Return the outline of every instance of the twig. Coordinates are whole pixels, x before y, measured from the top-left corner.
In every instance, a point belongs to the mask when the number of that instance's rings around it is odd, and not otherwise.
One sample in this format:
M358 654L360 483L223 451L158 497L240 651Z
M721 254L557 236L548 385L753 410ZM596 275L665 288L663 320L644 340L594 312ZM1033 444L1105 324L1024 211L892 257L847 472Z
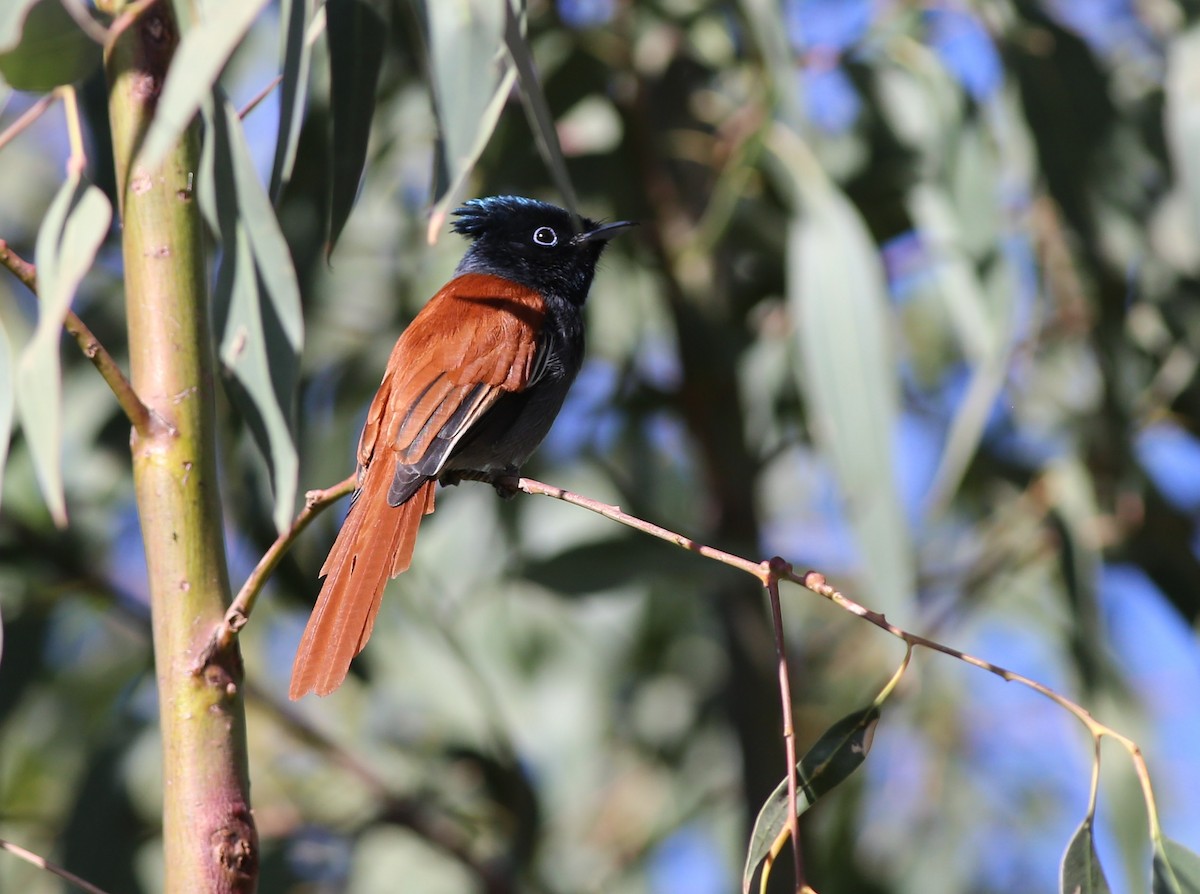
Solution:
M68 310L64 322L64 327L76 342L82 352L94 365L115 396L119 405L135 430L142 436L148 436L159 426L170 426L167 422L156 415L141 401L130 382L114 359L83 321L74 311ZM33 293L37 294L36 268L13 251L4 239L0 239L0 264L8 269Z
M239 120L243 120L263 101L267 98L270 94L282 81L284 75L280 74L273 78L252 98L247 103L238 113Z
M59 97L58 92L51 92L42 97L20 116L10 126L0 133L0 149L4 148L7 144L40 117Z
M790 684L783 627L782 611L779 594L779 580L792 572L791 566L779 557L770 560L770 570L767 583L778 663L778 670L787 775L788 814L787 829L790 838L797 885L799 889L807 888L799 830L799 816L797 804L797 761Z
M1105 737L1111 738L1127 750L1140 784L1147 810L1150 837L1157 842L1162 834L1148 768L1140 748L1133 740L1097 720L1083 707L1035 680L957 649L908 631L889 622L883 614L869 609L850 599L828 584L823 575L814 571L798 574L779 560L754 563L744 558L700 544L684 536L625 513L618 508L529 478L497 479L496 484L512 486L528 494L548 496L592 511L612 520L756 576L769 589L774 575L798 584L903 641L910 647L920 646L947 655L1041 694L1077 718L1096 742Z
M207 646L203 649L193 668L198 673L219 652L229 647L238 633L248 621L259 594L268 579L294 541L323 509L352 492L358 486L356 473L331 487L307 492L305 505L290 527L279 535L254 568L231 603L222 621L214 631Z
M63 868L48 861L44 858L13 843L0 839L0 850L6 851L23 860L43 870L61 878L90 894L107 894L109 893Z

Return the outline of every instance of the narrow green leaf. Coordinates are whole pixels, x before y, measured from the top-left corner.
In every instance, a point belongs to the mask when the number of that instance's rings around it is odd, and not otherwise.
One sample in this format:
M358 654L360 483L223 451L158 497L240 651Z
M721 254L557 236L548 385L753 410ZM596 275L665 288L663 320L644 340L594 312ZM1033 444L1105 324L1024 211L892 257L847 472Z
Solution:
M1090 817L1083 821L1072 838L1064 854L1060 875L1060 894L1108 894L1110 889L1095 850L1092 821Z
M1167 837L1155 842L1153 857L1152 884L1152 894L1200 894L1200 855Z
M313 14L313 0L281 0L281 19L284 25L283 44L283 75L280 87L280 113L278 134L270 181L269 194L273 203L278 203L283 188L290 179L295 160L307 96L311 49L306 39L306 33Z
M506 17L505 22L505 43L518 76L519 92L537 142L538 147L564 200L572 214L577 214L578 199L569 175L555 126L528 43L523 32L521 20L513 8L512 3L505 0Z
M280 531L290 523L296 496L298 461L294 432L294 408L303 335L302 312L293 262L267 195L258 181L236 110L221 97L206 114L207 134L201 163L199 193L202 209L220 240L223 252L214 293L214 320L222 366L233 402L246 422L270 469L275 501L273 518Z
M103 192L74 172L60 188L41 223L35 249L38 272L39 314L35 332L23 351L18 366L17 405L39 483L55 523L64 527L67 521L61 469L62 437L62 408L59 342L64 319L79 283L90 267L111 223L111 207Z
M915 574L907 527L894 474L893 434L898 415L898 387L889 334L891 324L882 270L874 243L856 210L836 188L817 177L796 177L802 208L791 224L788 243L788 300L797 323L800 364L798 379L813 434L835 471L846 500L846 510L861 551L870 600L877 609L890 613L902 608L911 598Z
M822 796L842 782L863 763L871 747L875 726L880 716L879 708L873 705L842 718L825 732L798 763L797 813L802 814ZM765 802L756 819L743 872L742 887L744 894L748 894L755 872L788 822L787 780L783 779Z
M268 0L215 0L207 5L205 18L184 35L169 69L153 120L138 155L138 162L148 168L155 168L176 143L209 95L223 68L257 16L267 4Z
M0 16L0 75L14 89L35 92L47 92L59 86L80 81L97 68L101 60L101 47L86 34L58 0L35 0L31 3L21 2L12 3Z
M505 50L504 33L504 6L494 0L446 0L427 5L430 62L436 113L438 119L445 181L432 211L429 229L431 240L440 229L460 189L489 140L516 79L516 72Z
M331 254L347 221L356 200L367 154L371 124L376 102L376 88L383 56L385 20L371 0L331 0L326 5L326 32L330 58L330 101L332 109L332 189L330 203L330 228L326 251L327 257Z
M0 486L2 484L8 453L14 413L15 387L15 377L16 369L11 342L0 316Z

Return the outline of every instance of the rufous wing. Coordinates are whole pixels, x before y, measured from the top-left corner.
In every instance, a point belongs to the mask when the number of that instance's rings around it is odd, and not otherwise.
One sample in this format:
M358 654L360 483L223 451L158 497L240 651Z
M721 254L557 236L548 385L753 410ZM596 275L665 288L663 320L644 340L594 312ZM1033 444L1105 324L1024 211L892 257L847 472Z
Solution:
M343 683L352 659L362 650L370 636L387 581L409 568L421 519L433 511L435 482L457 442L504 393L519 392L528 385L534 368L546 308L538 292L493 275L465 274L451 281L431 299L397 341L379 389L369 409L358 449L360 480L351 508L321 571L324 582L297 651L288 695L294 700L311 691L324 696Z

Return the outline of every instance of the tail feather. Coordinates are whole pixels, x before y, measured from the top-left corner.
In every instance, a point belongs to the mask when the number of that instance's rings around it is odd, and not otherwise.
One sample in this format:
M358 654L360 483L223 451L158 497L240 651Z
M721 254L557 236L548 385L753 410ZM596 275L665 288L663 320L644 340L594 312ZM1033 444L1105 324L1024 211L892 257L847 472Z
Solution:
M293 667L289 697L296 700L311 690L325 696L343 683L352 659L363 649L372 631L387 581L410 567L418 529L424 515L433 512L435 481L427 481L404 503L396 508L388 505L386 497L391 475L368 474L320 572L326 578L301 640Z

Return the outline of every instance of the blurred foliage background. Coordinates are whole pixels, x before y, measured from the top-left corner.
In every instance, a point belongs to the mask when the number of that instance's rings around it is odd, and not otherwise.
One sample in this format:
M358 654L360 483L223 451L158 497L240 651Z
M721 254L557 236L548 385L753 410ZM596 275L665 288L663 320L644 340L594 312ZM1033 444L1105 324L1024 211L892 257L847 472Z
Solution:
M583 213L643 223L607 252L588 306L589 360L553 433L526 471L749 558L781 554L903 625L1045 681L1139 741L1148 755L1167 835L1200 847L1200 656L1195 637L1200 608L1200 38L1185 0L742 0L531 0L528 40ZM253 799L264 851L261 891L725 892L738 888L750 822L784 771L774 657L763 597L754 581L551 500L498 501L489 487L465 485L444 494L422 534L412 571L392 585L370 646L336 696L287 703L289 664L344 505L321 516L286 559L242 638L247 670ZM91 366L64 346L64 468L71 527L57 531L43 505L21 431L13 436L0 504L0 832L113 892L156 891L159 871L156 707L140 541L129 473L128 426ZM451 272L463 245L443 231L428 245L429 210L456 172L443 150L485 119L497 64L417 2L365 3L378 25L361 34L365 68L378 52L379 77L331 86L329 54L318 27L294 173L277 204L300 284L306 327L296 413L300 492L346 476L363 417L397 333ZM1091 752L1083 732L1049 702L946 658L921 655L886 708L865 768L803 819L810 882L822 893L1054 891L1061 852L1086 810ZM803 591L784 590L800 747L874 696L903 654L896 641ZM50 113L0 153L0 236L28 258L68 150L60 117ZM271 482L249 431L225 401L222 471L232 578L237 586L275 536ZM562 202L515 90L451 199L510 191ZM1106 747L1097 837L1114 891L1147 890L1146 813L1126 757ZM359 200L326 264L338 172L337 111L375 98ZM281 11L269 5L222 74L233 103L244 105L280 71ZM73 306L114 354L124 352L120 252L111 237ZM102 75L84 82L92 179L112 194ZM264 183L274 158L281 95L275 90L243 123ZM12 276L1 275L0 320L18 350L33 328L35 301ZM0 858L0 889L39 894L60 884L23 863ZM4 126L36 98L0 85Z

